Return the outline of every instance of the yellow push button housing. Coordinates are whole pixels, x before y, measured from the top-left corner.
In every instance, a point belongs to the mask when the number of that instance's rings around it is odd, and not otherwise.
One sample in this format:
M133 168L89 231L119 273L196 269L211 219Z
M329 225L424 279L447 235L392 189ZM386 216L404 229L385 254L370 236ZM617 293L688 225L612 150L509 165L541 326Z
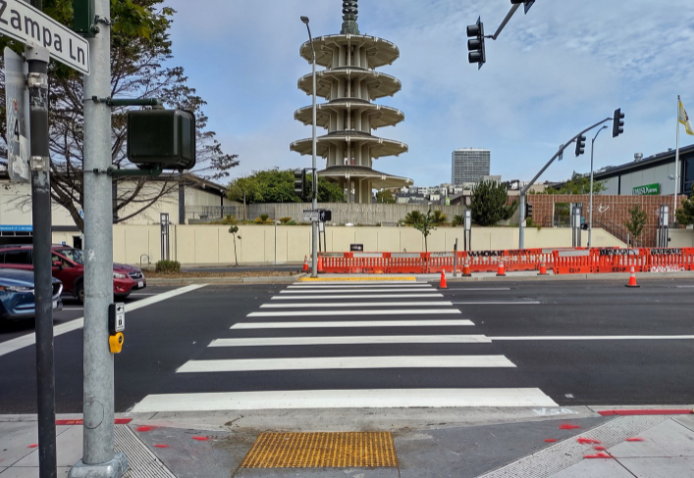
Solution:
M113 354L117 354L121 352L123 347L124 337L123 332L119 332L114 335L109 336L109 340L110 352Z

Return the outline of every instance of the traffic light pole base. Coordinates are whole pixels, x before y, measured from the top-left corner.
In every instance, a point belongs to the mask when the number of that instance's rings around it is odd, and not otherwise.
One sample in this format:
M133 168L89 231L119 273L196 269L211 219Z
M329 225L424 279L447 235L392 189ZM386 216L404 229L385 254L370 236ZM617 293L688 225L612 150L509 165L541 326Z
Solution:
M125 454L121 452L116 452L112 460L105 463L94 465L90 465L84 464L81 460L71 468L68 477L71 478L121 478L125 473L129 466L128 460Z

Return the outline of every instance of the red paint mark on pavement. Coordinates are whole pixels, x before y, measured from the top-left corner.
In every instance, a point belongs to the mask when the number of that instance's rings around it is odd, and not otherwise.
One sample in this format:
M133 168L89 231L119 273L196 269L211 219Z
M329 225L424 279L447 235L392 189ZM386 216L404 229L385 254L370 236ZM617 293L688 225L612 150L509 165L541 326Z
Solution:
M29 448L37 448L38 446L38 444L32 444L27 447Z
M192 439L199 441L207 441L208 439L207 437L197 436L193 436Z
M598 453L594 455L584 455L584 458L589 459L606 459L613 458L612 456L605 453Z
M544 442L548 443L552 443L557 442L557 439L545 439Z
M607 449L603 446L595 446L594 449L598 451L604 451Z
M578 426L569 424L563 424L558 428L562 430L568 430L579 429L582 427Z
M598 444L602 443L600 441L588 438L579 437L577 440L579 444Z
M629 438L625 441L630 442L641 442L645 441L641 438L635 437L633 438Z
M149 426L139 426L136 430L136 431L141 432L148 432L152 430L153 428Z
M159 448L168 448L168 445L164 444L155 444L154 447Z
M615 415L624 416L655 415L673 415L692 414L694 411L687 409L663 409L661 410L606 410L598 412L602 416L611 416Z
M83 419L60 419L56 421L56 425L60 426L71 425L83 425ZM125 424L129 424L132 420L132 418L114 418L114 424L118 424L120 425Z

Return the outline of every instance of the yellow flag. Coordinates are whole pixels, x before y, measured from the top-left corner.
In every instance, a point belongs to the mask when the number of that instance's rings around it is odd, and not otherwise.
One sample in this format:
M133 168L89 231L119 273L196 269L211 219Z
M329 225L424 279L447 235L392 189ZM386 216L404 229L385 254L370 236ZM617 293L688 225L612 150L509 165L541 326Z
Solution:
M687 134L694 136L694 130L689 122L689 118L685 109L680 99L679 101L678 116L678 121L684 125L686 130Z

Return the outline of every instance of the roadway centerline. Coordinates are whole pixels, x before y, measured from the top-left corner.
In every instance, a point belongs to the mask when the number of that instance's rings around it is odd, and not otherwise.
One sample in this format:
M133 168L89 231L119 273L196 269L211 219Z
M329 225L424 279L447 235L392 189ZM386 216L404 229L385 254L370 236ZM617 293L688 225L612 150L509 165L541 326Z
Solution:
M418 292L436 290L429 286L425 287L413 288L400 288L378 289L353 289L331 290L284 290L280 291L280 294L322 294L345 293L388 293L397 292L408 293L412 291Z
M260 346L282 346L315 345L356 345L379 344L458 344L481 343L491 343L490 339L483 335L426 335L406 336L390 335L388 336L364 336L302 337L239 338L229 339L217 339L211 342L209 347L237 347Z
M250 322L238 323L232 326L231 329L262 329L325 328L378 327L425 327L448 326L475 326L471 320L461 319L463 320L391 320L369 321L341 321L319 322L272 322L256 323Z
M247 317L295 317L318 316L350 316L363 315L367 316L378 315L452 315L461 314L461 310L455 309L391 309L389 310L340 310L318 311L290 311L254 312L247 315Z
M442 408L465 407L555 407L559 406L538 388L501 388L449 389L382 389L336 390L269 391L251 392L232 392L148 395L133 407L132 413L237 410L306 409L362 408L370 409L385 408Z
M452 355L450 356L375 356L353 357L321 357L299 358L265 359L200 360L189 361L178 369L176 373L240 372L251 371L313 370L344 369L390 369L413 368L516 368L515 364L502 355Z
M613 340L694 340L694 335L659 335L648 336L626 335L624 336L517 336L495 337L488 337L493 341L587 341L594 340L598 341Z
M340 302L318 303L313 302L309 303L298 303L264 304L259 308L305 308L338 307L387 307L410 306L446 306L451 307L453 304L449 301L434 301L408 302L405 301L401 302Z
M137 302L125 304L126 313L166 300L173 297L205 287L208 284L194 284L162 293L155 296L136 301ZM36 341L36 336L34 332L23 336L0 343L0 357L29 346L35 345ZM54 337L80 329L84 326L84 318L82 317L54 326L53 331Z
M346 299L382 299L387 298L391 299L396 298L431 298L444 297L444 295L433 289L430 292L424 293L392 294L364 294L342 295L321 295L299 296L273 296L270 300L303 300Z

